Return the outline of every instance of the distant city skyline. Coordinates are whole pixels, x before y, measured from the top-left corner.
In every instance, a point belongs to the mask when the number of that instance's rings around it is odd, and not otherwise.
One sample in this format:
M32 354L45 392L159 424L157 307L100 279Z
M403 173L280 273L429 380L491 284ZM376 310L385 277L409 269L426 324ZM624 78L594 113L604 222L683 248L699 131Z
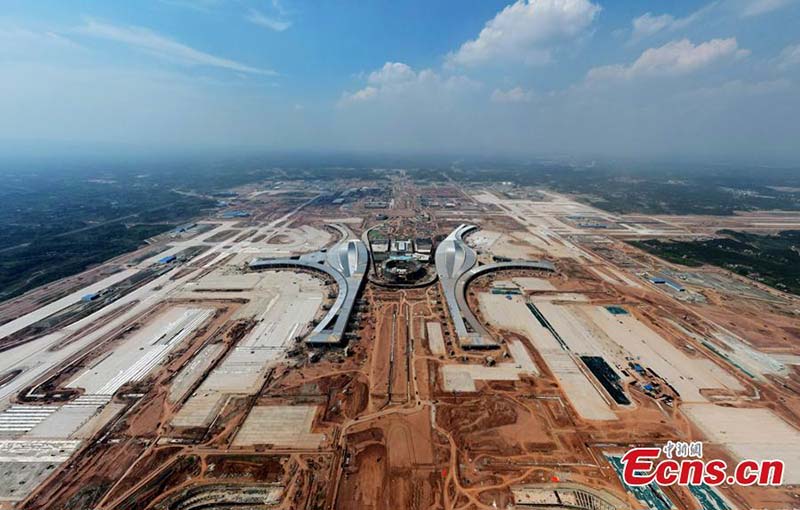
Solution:
M2 60L0 140L4 151L57 152L66 146L130 145L154 150L247 148L288 151L353 151L538 155L595 155L611 157L701 157L728 161L735 158L800 163L800 0L728 0L659 2L584 0L345 2L214 0L150 0L138 2L74 2L10 0L0 16L0 56Z

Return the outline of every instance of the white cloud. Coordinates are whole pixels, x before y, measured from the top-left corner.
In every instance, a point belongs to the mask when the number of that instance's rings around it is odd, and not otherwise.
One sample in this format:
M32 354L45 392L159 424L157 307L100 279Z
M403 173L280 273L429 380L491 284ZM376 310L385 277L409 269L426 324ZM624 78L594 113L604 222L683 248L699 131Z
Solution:
M381 68L368 74L366 86L355 92L345 92L339 102L340 106L372 100L381 97L415 96L419 98L429 97L479 88L478 83L462 75L444 76L430 69L425 69L418 72L406 64L399 62L386 62Z
M343 97L343 102L357 102L366 101L372 99L376 97L378 93L378 89L372 86L368 86L353 93L345 93Z
M455 52L447 55L447 63L451 65L474 66L497 60L534 64L548 62L551 58L551 44L578 36L590 25L601 8L587 0L519 0L506 7L484 26L477 38L466 42Z
M0 26L0 55L9 58L23 58L28 61L44 55L52 56L57 52L76 50L82 47L60 34L50 31L38 31L16 26Z
M277 19L266 15L254 9L251 9L246 19L252 23L269 29L275 31L281 32L291 27L292 23L293 22L281 19Z
M526 90L520 87L515 87L505 91L496 88L491 95L491 99L493 102L504 103L526 103L531 102L534 98L534 91Z
M719 2L715 1L686 16L681 18L677 18L669 14L655 15L650 12L648 12L632 20L632 38L634 41L654 35L662 31L674 31L682 29L690 25L698 20L714 8Z
M777 64L780 69L786 70L792 67L800 65L800 43L793 45L789 45L782 50L777 59Z
M794 0L749 0L744 3L741 15L744 17L756 16L770 12L786 7L794 3Z
M643 15L634 19L632 22L633 28L633 37L636 38L650 36L666 28L671 26L675 23L675 19L672 15L666 14L655 16L649 12L648 12Z
M743 57L749 55L749 50L740 49L735 38L715 39L695 45L687 39L672 41L660 47L647 49L630 65L612 65L593 68L587 74L587 81L595 81L609 79L632 79L640 77L665 76L676 76L690 73L726 59Z
M131 26L118 26L91 20L78 31L82 34L97 38L104 39L127 45L134 48L146 51L157 56L187 65L213 67L251 74L275 75L275 71L253 67L233 60L220 57L204 52L183 44L146 28Z
M396 84L415 80L417 75L410 66L399 62L386 62L381 69L371 72L368 77L368 82L374 84Z
M286 15L290 12L285 8L280 0L272 0L272 8L281 15L284 16Z

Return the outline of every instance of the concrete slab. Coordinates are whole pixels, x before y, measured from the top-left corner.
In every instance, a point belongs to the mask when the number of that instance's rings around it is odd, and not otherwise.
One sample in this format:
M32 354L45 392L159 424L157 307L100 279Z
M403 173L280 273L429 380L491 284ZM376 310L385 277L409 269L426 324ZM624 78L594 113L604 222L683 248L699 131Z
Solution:
M442 331L442 325L438 322L427 322L426 324L427 336L430 349L434 355L442 355L446 354L445 344Z
M729 380L714 370L709 370L708 360L704 358L692 358L674 346L640 321L633 314L615 315L608 312L603 306L584 308L591 320L601 328L606 335L636 358L640 359L642 364L648 366L673 386L680 395L683 402L708 402L706 398L699 393L702 388L735 390L741 386L730 388L724 382Z
M732 453L738 461L746 459L762 460L773 459L781 459L785 462L784 484L800 484L800 432L783 420L770 409L760 408L735 408L718 406L713 404L685 404L680 407L681 411L693 421L712 442L722 445Z
M474 381L479 380L489 381L496 380L510 381L519 380L519 371L514 364L502 364L493 367L489 367L480 365L446 365L442 366L445 382L445 389L448 391L475 391L474 386ZM458 385L463 385L464 389L471 385L472 390L459 390ZM455 386L448 386L448 379L454 381ZM465 376L470 377L471 383L466 382Z
M68 439L87 422L99 412L110 400L110 395L82 395L74 401L62 406L55 412L28 432L24 437L31 438Z
M6 441L0 440L0 501L19 501L23 499L51 474L61 463L66 462L79 445L81 441L44 441L36 440Z
M318 406L295 406L277 405L275 406L257 406L253 407L233 442L234 446L249 446L261 444L307 449L318 448L325 439L325 435L310 432Z
M261 386L270 366L282 358L287 348L292 345L294 337L307 331L321 304L323 287L321 281L306 274L283 271L263 273L262 280L257 287L261 293L258 303L261 307L249 309L258 322L246 337L242 339L208 376L196 392L179 411L173 419L173 425L180 427L208 426L226 399L226 395L237 394L243 395L255 393Z
M204 371L207 370L213 361L223 350L224 346L221 343L208 345L195 355L191 361L183 367L171 383L169 397L172 402L177 401L181 399L192 386Z
M617 420L616 416L603 396L581 369L576 359L563 349L554 336L544 327L539 322L528 308L522 296L512 296L511 300L504 296L482 292L479 296L479 302L484 318L498 327L519 333L529 339L558 380L565 394L577 412L586 419L595 420Z
M102 280L72 293L64 297L52 302L18 318L8 322L0 326L0 339L19 331L49 316L66 308L71 305L80 301L84 295L96 293L109 287L137 273L137 269L126 269L109 276Z
M4 437L15 438L28 432L44 421L55 412L56 412L59 406L49 405L45 406L25 405L12 405L7 409L0 413L0 437Z
M112 395L126 383L142 379L164 359L171 349L192 335L212 314L211 309L175 307L167 310L151 320L143 327L115 346L114 350L93 366L85 370L66 386L73 388L84 388L87 394Z
M517 277L512 279L512 281L521 287L524 291L552 291L556 289L548 279L529 277Z
M509 351L518 367L520 367L521 371L529 374L538 375L540 374L539 370L535 363L529 354L524 344L519 341L510 341L507 345Z

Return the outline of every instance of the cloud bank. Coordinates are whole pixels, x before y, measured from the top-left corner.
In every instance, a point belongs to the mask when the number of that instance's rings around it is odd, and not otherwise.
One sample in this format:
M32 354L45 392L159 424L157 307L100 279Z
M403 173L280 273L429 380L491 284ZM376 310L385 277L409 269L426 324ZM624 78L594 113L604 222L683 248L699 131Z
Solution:
M725 60L744 57L750 54L748 50L740 49L735 38L713 39L696 45L687 39L672 41L660 47L647 49L633 62L627 65L621 64L597 67L590 70L587 75L587 81L597 81L613 79L629 80L646 77L660 77L684 75Z
M539 64L552 61L552 46L557 43L577 36L589 27L601 9L600 6L587 0L518 0L505 8L486 24L477 37L464 43L458 50L448 55L447 62L452 66L477 66L497 60L504 62L517 62L527 64Z

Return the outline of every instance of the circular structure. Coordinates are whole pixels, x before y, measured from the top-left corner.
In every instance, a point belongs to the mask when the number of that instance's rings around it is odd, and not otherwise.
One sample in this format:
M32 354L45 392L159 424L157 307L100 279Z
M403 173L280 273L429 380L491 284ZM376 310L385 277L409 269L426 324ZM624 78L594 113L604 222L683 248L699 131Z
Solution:
M412 283L424 277L426 273L425 269L419 261L410 257L398 257L387 259L382 265L382 273L385 280L396 283Z

